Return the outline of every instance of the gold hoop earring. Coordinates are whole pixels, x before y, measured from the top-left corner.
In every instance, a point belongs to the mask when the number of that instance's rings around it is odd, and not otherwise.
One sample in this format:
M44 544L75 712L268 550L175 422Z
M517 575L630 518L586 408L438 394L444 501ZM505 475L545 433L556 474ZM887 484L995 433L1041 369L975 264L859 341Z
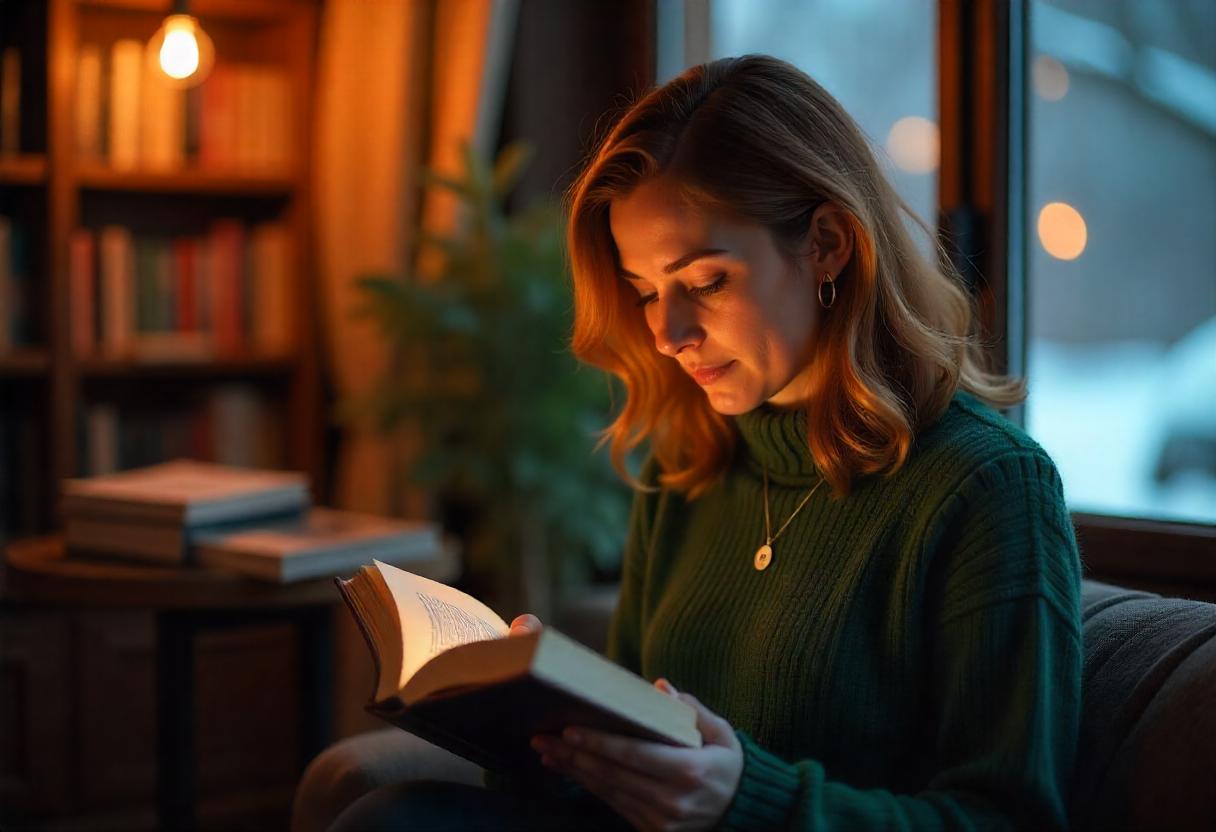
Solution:
M821 305L825 309L830 309L836 301L837 293L834 284L835 280L830 273L825 273L824 278L820 283L818 287L818 299ZM825 301L824 289L825 285L829 290L829 295Z

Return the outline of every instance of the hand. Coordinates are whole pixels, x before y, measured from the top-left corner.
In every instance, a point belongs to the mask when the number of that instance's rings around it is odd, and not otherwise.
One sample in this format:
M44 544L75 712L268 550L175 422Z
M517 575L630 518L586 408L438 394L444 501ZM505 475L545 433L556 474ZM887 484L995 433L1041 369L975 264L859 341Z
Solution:
M743 770L743 751L730 724L703 706L691 694L679 693L662 678L655 686L689 704L696 710L696 725L705 743L700 749L682 748L577 727L567 728L561 737L535 736L531 746L542 754L543 765L571 777L618 812L638 830L705 830L718 823L734 796Z
M527 635L534 632L539 632L543 627L542 623L535 615L529 614L523 614L518 616L511 622L508 636L516 636Z

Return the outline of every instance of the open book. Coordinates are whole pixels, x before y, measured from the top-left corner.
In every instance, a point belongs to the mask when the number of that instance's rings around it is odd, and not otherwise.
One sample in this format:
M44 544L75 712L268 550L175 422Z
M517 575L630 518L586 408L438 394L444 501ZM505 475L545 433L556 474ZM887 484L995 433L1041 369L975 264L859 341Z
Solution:
M533 734L559 734L564 727L574 724L692 748L702 745L693 708L551 628L525 636L506 638L510 626L480 601L455 589L375 560L349 580L336 582L371 649L377 673L376 690L367 710L404 729L489 769L507 772L538 765L537 754L528 745Z

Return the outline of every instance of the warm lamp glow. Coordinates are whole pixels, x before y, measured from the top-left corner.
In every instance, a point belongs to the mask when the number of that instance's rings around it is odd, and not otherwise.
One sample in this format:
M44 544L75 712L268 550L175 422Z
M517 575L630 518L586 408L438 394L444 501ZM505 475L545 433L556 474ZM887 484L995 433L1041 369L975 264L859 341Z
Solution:
M159 53L160 64L165 73L176 80L184 79L196 72L199 66L199 49L197 40L191 31L180 29L167 31Z
M909 116L897 121L892 127L888 135L886 143L887 150L894 163L901 169L910 173L923 174L930 173L937 169L939 163L940 145L939 129L936 123L923 117Z
M1040 242L1049 254L1061 260L1073 260L1080 256L1086 247L1087 239L1087 228L1083 217L1074 207L1062 202L1055 202L1045 205L1040 212L1037 225Z
M176 86L187 87L200 83L209 73L214 60L214 49L211 39L201 27L195 17L183 14L175 14L166 18L161 27L149 43L149 56L154 56L160 69Z
M1047 55L1039 55L1034 61L1032 67L1032 82L1036 93L1040 98L1050 101L1060 101L1068 92L1070 80L1068 70L1059 60Z

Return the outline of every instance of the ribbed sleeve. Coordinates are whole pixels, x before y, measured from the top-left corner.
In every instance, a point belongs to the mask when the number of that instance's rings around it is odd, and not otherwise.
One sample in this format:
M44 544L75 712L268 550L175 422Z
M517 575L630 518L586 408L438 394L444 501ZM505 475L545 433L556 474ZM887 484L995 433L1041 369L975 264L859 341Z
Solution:
M650 679L665 676L734 725L744 751L743 777L720 826L738 830L993 829L1062 829L1079 725L1081 663L1079 558L1058 474L1047 455L1015 427L968 396L959 396L938 424L920 436L906 465L893 476L862 483L843 501L818 492L776 543L773 564L764 572L753 569L751 556L764 534L761 470L769 470L774 527L787 518L817 480L801 415L764 409L738 418L741 443L737 462L720 488L689 504L664 493L638 496L610 647L613 656Z

